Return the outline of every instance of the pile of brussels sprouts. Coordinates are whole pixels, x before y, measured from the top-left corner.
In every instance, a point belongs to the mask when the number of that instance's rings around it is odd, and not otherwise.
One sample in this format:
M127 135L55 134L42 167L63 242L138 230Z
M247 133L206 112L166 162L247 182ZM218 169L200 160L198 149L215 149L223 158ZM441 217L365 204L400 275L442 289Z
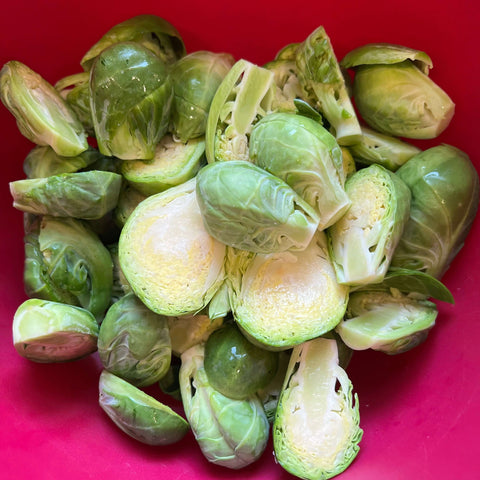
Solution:
M29 299L19 306L13 321L13 342L19 355L36 362L64 362L97 352L104 368L99 379L99 404L120 429L141 442L160 446L178 441L191 429L205 458L217 465L237 469L255 462L264 452L271 431L276 461L289 472L304 479L329 479L346 469L360 449L359 403L345 370L354 350L374 349L391 355L406 352L425 340L437 317L436 301L454 302L441 278L462 245L477 212L480 180L466 153L445 143L422 151L407 139L435 139L449 124L455 108L449 96L428 77L431 59L423 52L392 44L371 44L355 49L338 62L326 31L320 26L302 42L286 45L270 63L260 66L224 53L197 51L188 54L177 30L161 17L143 14L112 27L81 59L82 72L61 79L54 87L20 61L9 61L0 72L1 100L14 116L22 134L36 144L24 161L25 178L9 184L15 207L24 213L25 245L24 283ZM183 404L185 418L143 390L154 384Z

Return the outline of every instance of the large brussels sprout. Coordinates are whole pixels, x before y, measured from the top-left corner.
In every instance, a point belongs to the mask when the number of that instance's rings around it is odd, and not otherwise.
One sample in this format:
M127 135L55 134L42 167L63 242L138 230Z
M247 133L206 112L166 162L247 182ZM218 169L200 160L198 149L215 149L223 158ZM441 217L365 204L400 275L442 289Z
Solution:
M221 53L215 53L208 51L195 51L178 60L172 67L171 72L174 94L171 119L173 134L183 142L201 136L205 134L207 118L212 100L220 84L235 62L231 54Z
M330 40L323 27L318 27L296 48L295 57L299 80L302 87L304 99L311 101L320 111L328 121L332 128L337 142L341 145L349 145L357 143L361 138L361 129L346 86L345 80L336 57Z
M183 184L147 198L139 204L129 217L122 230L119 241L119 258L122 269L135 294L151 309L157 313L172 316L195 313L203 309L224 280L224 260L226 247L209 235L205 229L195 193L195 178Z
M78 305L88 310L97 318L103 315L110 303L113 280L113 267L110 253L97 236L87 225L78 219L43 216L26 236L24 279L26 294L32 297Z
M393 290L356 292L351 293L345 319L337 325L336 330L347 346L355 350L363 350L369 348L391 354L398 354L409 350L426 340L429 331L434 326L438 311L435 304L429 301L408 296Z
M55 88L38 74L19 61L8 61L0 71L0 99L9 111L14 115L20 132L28 139L38 145L50 145L58 155L67 156L75 156L88 149L87 136L81 123L73 111Z
M203 137L192 139L184 143L174 139L171 135L167 134L160 140L155 149L154 157L150 160L134 160L121 163L121 172L126 181L138 191L145 195L151 195L162 191L185 182L195 176L204 160L205 144Z
M15 313L13 323L13 341L16 351L22 356L30 360L41 363L65 362L81 358L97 350L98 323L93 315L87 310L74 306L61 303L38 299L28 299L19 306Z
M100 152L108 156L115 156L124 160L153 158L156 145L167 131L173 92L166 65L149 50L137 44L127 42L115 44L100 53L93 66L90 77L91 105L94 129Z
M82 67L86 70L90 70L95 60L106 48L117 43L131 41L139 44L150 50L166 64L174 63L178 59L185 55L186 51L183 41L178 31L171 23L164 19L155 15L144 14L135 16L115 25L102 36L88 51L81 60Z
M353 204L346 214L328 230L330 248L338 279L340 283L351 285L361 285L381 282L386 274L396 247L400 239L409 215L411 193L406 184L392 172L377 164L373 164L354 173L346 182L346 190Z
M71 217L89 220L94 219L100 219L116 206L118 199L122 182L122 177L116 173L101 171L88 171L84 172L65 173L42 178L19 180L10 183L10 192L13 198L13 206L21 211L33 213L39 215L49 215L59 217Z
M197 175L196 188L198 202L207 231L218 240L230 246L255 252L264 253L283 251L289 249L303 249L308 245L318 226L319 220L316 211L306 202L287 184L282 180L250 162L239 160L226 162L216 162L203 167Z
M171 362L171 346L167 318L157 314L146 307L132 292L121 298L109 308L101 324L98 341L98 353L105 369L134 385L140 387L151 385L159 380L166 374Z
M343 155L340 148L332 135L317 122L309 118L291 113L274 113L264 117L253 127L250 139L250 157L253 163L285 181L300 196L316 210L320 218L318 228L322 230L334 223L345 214L350 205L350 201L344 189Z
M274 96L274 88L273 73L267 69L263 68L242 59L236 62L229 71L218 88L212 100L206 126L206 156L208 162L236 160L249 160L248 148L249 138L252 127L259 119L272 111L272 103Z
M121 378L105 370L100 374L99 387L99 405L116 425L129 436L140 442L151 445L169 445L182 439L190 428L186 420L167 406Z
M247 336L267 348L285 349L321 335L335 327L344 315L348 299L349 287L338 284L335 272L329 255L325 233L318 231L304 251L267 254L246 255L239 252L229 255L227 269L230 284L232 312L238 324Z
M357 455L363 432L359 425L359 407L357 395L352 394L352 385L346 373L338 364L338 350L336 340L323 338L319 338L303 343L293 349L282 391L280 395L273 427L273 435L275 458L284 469L300 478L312 480L331 478L345 470Z
M412 203L408 222L392 260L393 266L423 271L437 278L441 278L463 245L478 210L479 196L479 177L467 154L450 145L440 145L428 149L412 158L397 171L397 175L409 186L412 192Z
M179 376L181 395L185 413L192 430L203 454L207 460L221 466L233 469L240 469L256 461L265 450L269 434L269 424L259 398L254 396L246 400L237 400L224 396L213 388L209 381L204 368L204 345L198 344L182 354Z

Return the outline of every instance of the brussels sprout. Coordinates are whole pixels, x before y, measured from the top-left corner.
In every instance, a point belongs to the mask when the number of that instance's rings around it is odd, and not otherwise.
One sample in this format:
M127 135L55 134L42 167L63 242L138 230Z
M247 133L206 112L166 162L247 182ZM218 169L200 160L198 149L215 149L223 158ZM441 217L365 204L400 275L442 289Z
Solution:
M176 400L181 402L181 396L179 379L180 361L173 363L172 362L166 374L160 379L158 383L160 388L162 392L170 396ZM175 358L173 356L173 361Z
M250 158L253 163L285 181L300 196L317 211L320 220L318 228L322 230L333 224L345 214L351 203L344 188L343 156L340 148L332 135L319 124L312 119L290 113L274 113L264 117L253 127L250 139Z
M286 45L279 50L275 56L275 60L295 60L298 48L302 44L298 42L295 43L291 43Z
M178 60L172 67L171 72L174 94L171 119L173 127L173 134L183 142L201 136L205 134L207 118L211 103L218 87L235 62L230 54L205 51L195 51Z
M266 253L282 251L289 249L302 250L308 245L318 226L319 220L317 213L290 187L282 180L250 162L239 160L226 162L216 162L203 167L197 175L196 188L198 202L206 229L210 235L227 245L260 253Z
M186 51L182 38L174 26L164 19L154 15L139 15L115 25L103 35L101 39L91 47L81 60L82 67L87 71L91 69L96 58L108 47L117 43L129 41L135 42L149 49L165 63L170 64L185 55Z
M136 190L145 195L151 195L180 184L194 177L198 171L204 158L205 146L205 142L203 138L192 139L184 143L174 140L173 136L166 134L156 146L154 156L152 160L145 161L139 160L134 161L122 162L121 167L121 173L129 184L133 186Z
M86 168L98 160L103 157L97 150L91 147L76 156L69 157L59 156L50 146L35 146L27 155L23 164L23 170L27 177L31 179L36 178L42 178L65 173L73 173Z
M165 375L170 365L171 357L171 345L168 327L167 318L156 314L147 308L132 292L121 298L109 308L101 325L98 340L98 353L105 369L134 385L140 387L152 385Z
M157 313L172 316L194 313L198 312L206 306L224 279L224 260L226 247L208 234L204 227L201 213L196 199L194 178L181 185L149 197L139 204L128 219L122 230L119 241L119 254L120 264L125 275L134 292L149 308Z
M118 243L108 244L107 248L111 256L113 265L113 281L111 301L112 305L114 303L127 294L132 292L132 290L126 279L124 274L120 266L118 254Z
M349 147L351 153L357 162L368 165L374 163L379 164L392 171L395 171L408 160L415 155L421 152L419 148L406 142L391 136L381 134L367 127L362 127L362 140L358 143Z
M95 317L102 316L110 302L113 280L113 271L112 260L109 252L96 235L87 225L78 220L71 218L57 218L43 215L38 231L33 230L26 236L24 282L27 295L38 298L77 305L89 310Z
M284 384L279 400L273 427L273 437L275 457L279 464L287 471L301 478L314 480L331 478L345 470L357 455L363 432L359 425L359 409L357 395L352 394L352 385L346 373L338 364L338 350L336 341L332 339L318 338L304 343L293 349Z
M345 179L349 178L352 174L356 172L357 169L355 161L348 147L341 147L342 155L342 159L343 175Z
M179 357L187 350L196 344L203 343L207 340L211 333L222 326L223 322L223 318L212 319L207 315L201 312L193 315L172 316L168 317L168 325L171 339L172 353Z
M171 83L168 77L166 65L150 51L140 45L132 43L118 43L108 48L101 53L93 65L90 77L91 105L95 133L100 152L108 156L115 156L123 160L142 159L147 160L153 158L156 146L167 130L173 93Z
M221 466L233 469L240 469L256 461L265 450L269 433L269 424L259 398L255 396L245 400L235 400L223 395L212 387L209 381L204 368L204 347L201 343L183 353L181 358L182 362L179 375L181 394L186 417L203 454L207 460Z
M276 352L268 351L253 344L243 335L234 323L228 323L211 333L205 344L204 355L204 366L209 382L213 388L229 398L238 399L246 399L252 396L260 389L265 387L273 378L278 368L278 356Z
M225 281L216 292L212 298L208 305L208 316L213 320L218 318L222 318L227 316L231 311L228 286L227 282Z
M248 141L252 126L259 119L272 111L272 103L274 96L274 89L273 72L242 59L234 64L219 86L212 100L206 126L206 156L208 162L236 160L248 160Z
M410 204L410 191L406 184L392 172L379 165L374 164L355 173L346 181L346 190L352 202L352 206L344 216L328 230L330 249L338 280L341 284L354 285L362 285L382 282L408 219Z
M278 111L295 112L297 108L295 102L302 95L302 91L300 83L298 79L298 73L294 59L276 59L262 66L274 74L274 96L271 107L273 111Z
M301 43L296 51L296 64L300 83L302 87L304 99L310 100L320 111L331 125L337 142L341 145L351 145L357 143L361 138L361 129L348 93L344 78L329 38L322 26L315 30Z
M343 318L348 300L349 288L338 284L334 269L329 255L325 233L317 232L307 248L298 252L284 252L264 255L258 254L254 255L236 254L228 256L227 273L230 285L232 311L235 319L242 330L248 337L266 348L285 349L323 334L333 328Z
M412 192L412 203L408 222L392 259L392 266L422 271L440 279L463 245L477 212L479 200L479 177L467 154L450 145L440 145L428 149L412 158L397 171L397 175L409 186Z
M121 176L115 173L98 171L65 173L43 178L38 178L14 181L9 184L14 207L22 211L42 215L50 215L60 217L71 217L83 219L99 219L116 206L122 181Z
M8 61L0 71L0 98L7 109L14 115L20 132L28 139L38 145L50 145L59 156L77 156L88 148L87 137L83 127L73 111L55 88L38 74L19 61Z
M167 445L177 442L183 438L189 429L187 421L169 407L114 374L105 370L100 374L99 387L99 404L112 421L124 432L131 437L140 442L151 445Z
M81 308L52 301L36 299L28 299L19 306L15 313L13 323L13 343L18 354L32 361L42 363L64 362L79 359L97 350L98 323L90 312Z
M344 342L351 348L355 350L363 350L369 348L391 354L397 354L405 352L413 348L425 340L429 331L435 324L435 320L438 312L435 304L429 301L410 297L392 289L392 291L355 292L351 294L345 320L337 325L336 330Z
M126 222L128 218L141 201L147 198L148 195L145 195L134 188L125 181L120 191L118 201L113 213L114 213L114 218L116 223L119 227L123 227Z

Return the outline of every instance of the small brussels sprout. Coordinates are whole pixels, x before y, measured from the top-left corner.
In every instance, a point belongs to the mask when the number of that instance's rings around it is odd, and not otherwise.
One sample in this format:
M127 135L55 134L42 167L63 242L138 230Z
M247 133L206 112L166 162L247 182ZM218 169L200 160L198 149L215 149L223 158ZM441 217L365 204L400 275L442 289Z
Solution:
M348 147L341 147L342 155L342 159L343 175L345 179L349 178L352 174L356 172L357 168L355 161L355 160Z
M205 142L203 138L197 138L189 140L185 143L177 141L170 135L166 134L156 146L153 159L149 160L134 160L121 163L121 172L126 181L138 191L145 195L151 195L180 184L194 177L198 171L204 158L205 146Z
M200 136L204 136L208 114L212 100L220 84L235 62L231 54L221 53L215 53L208 51L195 51L178 60L172 67L171 72L174 94L171 119L174 135L183 142Z
M186 417L203 454L208 461L221 466L233 469L240 469L256 461L265 450L269 434L269 424L259 398L254 396L246 400L237 400L224 396L213 388L209 381L204 368L204 347L201 343L182 353L179 377L182 400Z
M100 152L108 156L115 156L123 160L148 159L153 158L156 145L167 131L173 92L166 65L149 50L135 43L118 43L101 52L93 65L90 77L91 105L95 134Z
M59 217L70 217L84 219L99 219L115 207L118 199L122 182L122 177L115 173L100 171L88 171L84 172L65 173L42 178L27 179L10 182L10 192L13 198L13 206L22 211L42 215L49 215Z
M167 321L166 317L158 315L147 308L132 292L121 298L109 308L101 324L98 339L98 351L100 359L105 369L138 387L148 386L157 382L168 370L171 360L171 345Z
M180 362L178 361L171 364L166 374L159 380L158 385L162 392L170 396L176 400L181 402L181 396L179 378Z
M461 248L476 216L479 200L479 176L467 154L450 145L440 145L428 149L413 157L397 171L397 175L409 186L412 192L412 202L409 219L391 262L392 266L422 271L436 278L441 278Z
M272 103L274 96L274 89L273 72L242 59L233 65L219 86L212 100L206 126L206 156L208 162L236 160L249 160L248 145L250 132L252 127L258 119L264 116L272 111Z
M397 138L379 133L367 127L362 127L362 140L356 144L349 147L351 153L357 162L368 165L374 163L379 164L392 171L395 171L408 160L422 151L419 148Z
M33 229L26 237L24 279L26 294L32 297L78 305L88 310L97 318L103 315L110 302L113 282L113 267L110 253L97 236L84 222L71 218L44 216L40 220L38 230Z
M116 425L129 436L142 443L150 445L168 445L180 441L189 430L189 426L185 419L176 413L172 409L116 375L105 370L100 374L99 387L99 405Z
M296 51L296 64L298 72L298 76L303 92L303 98L308 100L320 110L331 126L337 142L341 145L351 145L357 143L361 138L361 129L347 89L344 77L339 65L329 38L322 26L315 30L301 43Z
M285 380L278 404L273 427L273 437L275 457L279 464L290 473L304 479L314 480L331 478L343 472L351 463L358 453L363 432L359 425L359 408L357 395L352 394L352 385L345 371L339 366L337 342L333 339L317 338L297 346L293 349Z
M119 258L122 269L135 294L154 312L165 315L172 316L195 313L203 309L223 282L224 276L224 260L226 247L209 235L205 229L195 193L195 177L185 183L149 197L139 204L128 219L121 232L119 242Z
M410 297L392 289L392 291L355 292L351 294L345 320L337 325L336 330L346 345L355 350L363 350L369 348L387 353L391 355L406 352L424 341L435 322L438 312L435 304L429 301Z
M362 285L381 282L386 274L396 247L408 219L410 206L410 191L406 184L392 172L377 164L373 164L368 167L357 171L346 181L346 190L352 202L352 206L342 218L328 230L330 249L338 280L341 284L354 285Z
M248 256L237 252L228 256L227 276L230 287L232 312L237 323L248 338L264 347L274 349L285 349L321 335L335 327L344 315L348 299L349 287L339 284L329 255L325 233L317 232L305 250L297 252L291 251L265 255L259 254Z
M134 188L126 182L124 182L120 191L118 201L113 213L116 224L120 227L123 227L126 222L128 218L141 201L145 200L149 196L140 192Z
M278 356L276 352L268 351L253 344L243 335L234 323L227 323L210 334L205 344L204 355L204 367L209 381L213 388L229 398L238 399L246 399L252 396L260 389L265 387L273 378L278 368Z
M184 56L186 52L183 41L178 31L171 23L160 17L153 15L144 15L135 16L115 25L102 36L100 40L91 47L81 60L82 67L87 71L91 69L95 60L101 53L105 49L114 44L122 42L131 41L139 44L149 49L165 63L169 64L173 63L178 59Z
M18 354L34 362L45 363L64 362L78 359L90 354L97 350L98 323L93 315L85 309L61 303L38 299L28 299L19 306L15 313L13 323L13 343Z
M113 281L111 303L113 304L121 298L129 293L132 293L132 290L126 279L124 274L120 266L119 258L118 253L118 243L113 243L106 246L111 256L113 265Z
M301 197L316 210L320 219L318 228L322 230L333 224L345 214L351 203L344 188L343 156L340 148L332 135L317 122L309 118L291 113L274 113L264 117L253 127L250 139L250 157L252 162L267 171L283 180Z
M50 145L59 156L77 156L88 148L87 137L85 130L73 111L55 88L38 74L19 61L8 61L0 71L0 98L7 109L14 115L20 132L28 139L38 145Z
M249 162L241 160L225 162L216 162L203 167L197 175L196 188L198 202L206 229L214 238L227 245L242 249L260 253L266 253L282 251L289 249L303 249L308 245L318 226L319 220L317 213L285 182L261 168Z

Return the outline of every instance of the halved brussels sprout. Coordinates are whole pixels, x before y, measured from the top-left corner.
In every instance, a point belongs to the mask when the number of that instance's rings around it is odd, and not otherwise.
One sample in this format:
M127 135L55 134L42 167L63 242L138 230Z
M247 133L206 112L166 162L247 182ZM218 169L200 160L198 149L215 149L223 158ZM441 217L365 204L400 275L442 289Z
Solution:
M119 258L122 269L135 294L154 312L170 316L197 313L206 306L224 279L224 260L226 247L209 235L205 229L195 193L196 180L194 178L185 183L149 197L139 204L129 217L122 230L119 241Z
M192 139L184 143L175 140L171 135L167 134L160 140L155 149L155 153L153 159L149 160L134 160L121 163L121 173L129 184L133 186L136 190L145 195L151 195L162 191L185 182L195 176L204 160L205 144L203 137Z
M240 469L256 461L265 450L269 434L269 424L259 398L254 396L246 400L237 400L224 396L213 388L209 381L204 368L204 347L201 343L182 353L179 376L181 393L185 414L202 452L208 461L227 468Z
M262 67L273 72L274 78L274 97L272 101L272 110L274 111L295 112L297 108L295 104L295 100L302 96L302 89L298 77L298 73L294 59L276 59L267 63Z
M26 179L10 182L10 192L13 198L13 206L21 211L33 213L39 215L49 215L59 217L70 217L84 219L100 219L116 206L118 199L122 182L122 177L116 173L101 171L89 171L85 172L64 173L43 178Z
M93 66L90 76L91 106L95 134L100 152L108 156L115 156L123 160L142 159L147 160L153 158L156 145L167 131L173 92L166 65L152 52L138 44L125 42L113 45L100 53Z
M77 156L88 148L87 137L83 127L73 111L55 88L38 74L19 61L8 61L0 71L0 98L5 106L15 117L19 130L26 138L38 145L51 146L58 155L67 156Z
M186 420L167 406L126 381L105 370L100 374L99 387L99 405L116 425L129 436L140 442L151 445L167 445L177 442L182 439L189 430L189 426Z
M300 478L312 480L332 478L345 470L357 455L363 432L359 425L359 407L357 395L352 394L353 387L346 373L338 364L338 350L336 341L332 339L319 338L303 343L293 349L284 384L279 400L273 427L273 437L275 458L284 469Z
M268 348L285 349L321 335L335 327L344 315L348 299L349 288L338 284L334 269L329 255L325 233L318 231L304 251L275 253L267 255L247 255L230 251L227 267L227 277L230 284L232 312L238 324L249 338Z
M158 381L168 370L171 360L171 346L167 318L150 311L132 292L122 297L109 308L101 324L98 340L98 351L100 359L105 369L138 387L149 386Z
M16 351L23 357L35 362L43 363L64 362L78 359L90 354L97 350L98 323L93 315L85 309L61 303L37 299L28 299L19 306L15 313L13 323L13 341Z
M462 247L477 213L479 201L479 175L466 153L450 145L439 145L426 150L411 159L397 171L397 175L408 185L412 192L412 202L409 219L392 260L392 266L422 271L440 279Z
M198 202L206 229L211 235L224 244L242 249L260 253L266 253L282 251L289 249L302 250L308 245L318 226L319 220L317 213L287 184L282 180L250 162L239 160L232 160L227 162L216 162L203 167L197 175L196 188Z
M135 16L115 25L102 36L100 40L91 47L81 60L82 67L86 70L90 70L95 60L101 53L105 49L114 44L127 41L131 41L139 44L149 49L165 63L169 64L184 56L186 52L183 41L178 31L171 23L164 19L155 15L144 14Z
M346 182L346 190L352 202L352 206L342 218L328 229L329 245L338 280L341 284L354 285L362 285L381 282L385 275L389 266L396 247L400 239L409 215L411 193L406 184L392 172L377 164L373 164L354 173Z
M424 341L435 322L438 312L435 304L429 301L407 296L394 289L385 291L355 292L351 294L345 320L337 325L336 330L346 345L355 350L363 350L368 348L381 351L391 355L406 352Z
M350 201L345 191L344 186L343 155L340 148L332 135L317 122L309 118L291 113L273 113L262 118L252 129L249 148L251 161L255 164L285 181L300 196L317 211L320 221L318 227L321 231L334 223L345 214L350 205Z
M174 135L183 142L201 136L205 134L207 118L212 100L220 84L235 62L232 55L225 53L215 53L208 51L195 51L178 60L172 67L171 74L174 92L171 121Z

